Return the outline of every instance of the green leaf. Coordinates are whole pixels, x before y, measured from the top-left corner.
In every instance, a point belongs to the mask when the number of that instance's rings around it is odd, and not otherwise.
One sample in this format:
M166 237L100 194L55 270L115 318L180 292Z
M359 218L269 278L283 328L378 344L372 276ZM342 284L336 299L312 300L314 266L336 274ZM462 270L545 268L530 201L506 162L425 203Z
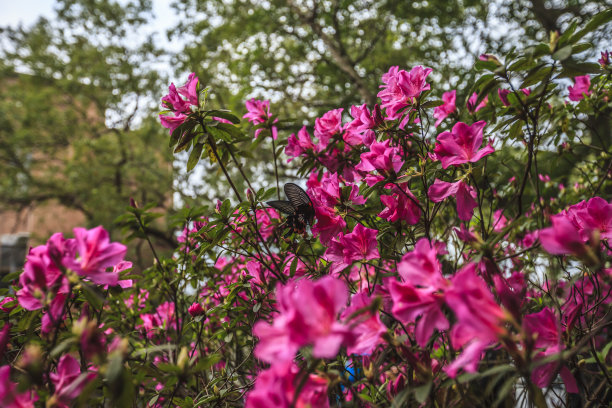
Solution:
M421 404L425 402L430 393L433 384L431 381L427 383L414 389L415 395L415 399Z
M536 84L540 82L550 74L552 70L551 66L541 65L531 70L520 86L520 88L525 88Z
M552 58L558 61L563 61L570 57L572 55L572 51L573 49L571 45L568 45L558 50L554 53L552 54Z
M237 138L237 139L242 137L243 135L241 129L234 125L229 124L225 123L218 123L217 128L226 132L227 133L229 133L232 137Z
M612 9L607 9L597 14L587 23L583 29L579 31L571 37L570 42L575 43L589 33L593 31L599 27L611 21L612 21Z
M233 114L228 110L212 110L206 112L206 116L212 116L217 117L228 120L233 123L235 124L239 124L240 123L240 119Z
M187 170L188 172L192 170L198 162L201 156L204 145L203 143L197 143L193 148L189 156L187 163Z

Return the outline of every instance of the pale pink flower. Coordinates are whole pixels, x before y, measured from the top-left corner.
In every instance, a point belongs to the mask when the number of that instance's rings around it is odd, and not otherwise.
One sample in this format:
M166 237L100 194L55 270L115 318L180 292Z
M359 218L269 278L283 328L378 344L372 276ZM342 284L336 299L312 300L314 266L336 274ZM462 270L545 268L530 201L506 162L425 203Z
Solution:
M434 126L438 127L444 119L448 117L452 113L456 111L456 89L448 92L444 92L442 96L442 100L445 104L435 107L434 110L433 117L437 119Z
M434 149L433 159L442 161L442 167L445 169L451 165L459 166L458 165L470 162L475 163L485 156L495 151L491 143L480 150L483 142L483 130L486 125L486 121L479 121L470 126L460 121L452 127L452 132L446 131L437 136L437 143Z

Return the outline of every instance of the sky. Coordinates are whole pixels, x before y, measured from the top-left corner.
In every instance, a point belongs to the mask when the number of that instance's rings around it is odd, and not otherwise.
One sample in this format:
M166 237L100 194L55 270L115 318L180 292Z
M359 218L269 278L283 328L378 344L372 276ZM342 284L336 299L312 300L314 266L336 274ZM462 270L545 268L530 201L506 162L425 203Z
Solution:
M38 18L42 16L53 19L55 14L53 9L55 4L55 0L0 0L0 26L16 26L20 23L27 26L35 22ZM171 0L153 0L154 13L156 18L151 23L152 29L160 33L159 39L163 42L167 40L165 33L166 29L175 25L177 19L173 11L170 7Z

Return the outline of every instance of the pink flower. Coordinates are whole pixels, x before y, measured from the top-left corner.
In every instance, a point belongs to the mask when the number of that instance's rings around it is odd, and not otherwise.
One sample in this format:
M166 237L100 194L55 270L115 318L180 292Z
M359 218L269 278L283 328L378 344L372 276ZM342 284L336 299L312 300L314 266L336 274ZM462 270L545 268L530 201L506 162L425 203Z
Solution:
M355 344L347 348L347 354L369 354L373 352L377 346L383 342L381 336L388 330L381 321L380 316L378 311L368 310L363 310L371 305L372 301L367 290L362 290L351 297L350 306L342 313L341 318L347 322L352 328L357 337ZM351 318L352 315L359 311L359 314Z
M380 109L379 104L375 105L374 109L371 114L365 103L361 106L351 106L351 116L355 119L345 126L346 133L343 138L345 142L349 143L351 145L364 144L369 145L374 138L376 134L371 130L383 122L383 118Z
M476 371L481 354L484 349L497 341L500 336L505 332L503 321L505 315L495 300L483 280L476 275L476 264L470 263L465 266L453 277L451 287L445 292L445 301L458 319L451 331L450 337L452 345L456 349L464 347L462 354L445 369L448 375L454 379L459 369L463 368L468 372Z
M67 295L63 293L58 293L53 299L50 303L48 309L43 315L41 321L41 332L44 336L49 333L56 328L59 322L64 320L66 314L64 309Z
M412 225L416 224L419 220L421 215L421 211L418 205L418 200L408 188L406 183L399 184L399 187L394 184L391 191L392 195L381 195L380 199L382 203L386 208L378 214L378 216L390 222L395 222L399 220L403 220Z
M433 245L425 238L421 238L416 244L414 250L404 255L398 266L398 272L404 282L391 281L389 289L393 303L392 314L403 323L415 323L415 334L417 342L420 346L424 347L433 333L434 329L445 330L450 326L441 309L444 297L443 292L448 285L448 281L442 276L441 266L437 258L439 254L444 253L444 249L438 245Z
M435 107L434 110L433 117L437 119L435 123L435 127L438 127L442 121L446 118L452 113L456 111L456 89L448 92L443 93L442 100L445 104Z
M341 233L346 227L346 223L342 217L336 213L336 211L332 208L322 206L318 207L315 207L315 216L317 221L312 227L313 236L318 236L323 245L328 245L331 239Z
M7 296L0 300L0 311L3 312L8 313L13 310L16 306L16 299L13 297Z
M493 219L493 231L496 232L502 232L504 228L506 228L508 222L507 218L503 215L503 210L499 209L495 211L494 210Z
M39 399L35 394L33 397L31 392L18 393L17 388L17 383L12 382L10 379L10 371L11 367L7 365L0 367L0 405L4 408L34 408L34 403Z
M435 160L440 160L444 169L452 165L456 166L461 164L470 162L474 163L481 159L481 158L494 152L495 148L490 144L479 150L483 141L483 130L486 125L485 121L479 121L470 126L460 121L452 127L452 132L446 131L438 135L436 144L433 156Z
M593 232L597 230L601 239L612 239L612 205L600 197L594 197L586 202L584 201L570 207L567 211L568 216L572 219L573 223L580 229L582 239L585 241L591 238Z
M176 115L183 113L188 113L190 109L190 103L182 98L181 97L173 83L169 87L169 94L162 98L162 105L174 111Z
M386 173L392 171L398 173L404 163L401 157L399 148L390 146L391 139L388 139L383 142L374 141L370 146L370 151L361 154L361 162L354 169L366 172L377 170L382 173Z
M610 65L610 55L611 53L607 50L605 51L600 52L601 56L601 57L598 61L601 66L605 68L606 67Z
M551 217L552 227L546 228L539 231L539 238L543 248L550 254L558 255L569 254L580 255L584 253L586 248L578 230L574 224L563 214L559 214Z
M498 90L498 94L501 101L504 106L510 106L510 103L508 99L508 95L510 94L510 90L499 88Z
M49 244L43 245L33 248L26 257L26 262L22 273L19 278L20 289L16 293L19 304L26 310L36 310L42 308L47 305L60 293L68 293L68 284L67 280L49 254Z
M323 150L328 144L331 138L342 131L342 115L343 109L339 108L327 112L320 118L315 119L314 135L319 141L319 150Z
M378 93L378 97L382 99L382 107L386 109L387 117L392 120L397 119L401 116L401 110L407 106L424 91L430 89L430 85L426 81L427 76L432 72L432 69L419 66L414 67L409 73L404 70L399 70L398 66L392 66L387 73L382 76L382 80L385 85L381 85L382 90Z
M313 356L319 358L334 358L342 345L351 346L357 336L351 332L350 328L337 320L337 315L344 306L348 297L348 292L345 284L340 280L327 276L315 282L305 279L282 286L277 286L277 308L279 312L271 325L262 321L255 323L253 334L261 339L255 350L255 354L258 358L270 363L281 361L291 360L300 347L313 344Z
M562 351L564 348L561 342L560 330L560 324L557 319L552 310L546 307L539 312L526 315L523 320L523 326L527 335L534 343L534 348L543 350L536 354L535 361L547 356L556 354ZM538 387L548 387L558 371L565 384L567 392L574 393L578 392L577 384L573 376L569 370L565 365L559 370L559 363L554 361L546 364L537 365L532 373L532 379Z
M428 191L428 195L433 202L440 202L450 196L455 196L457 203L457 212L460 219L464 221L468 221L472 219L474 209L477 205L477 193L475 189L468 184L460 180L454 183L446 182L436 179L433 185L431 185Z
M192 105L197 106L199 105L198 99L197 86L199 82L199 78L192 72L189 76L187 82L182 86L178 88L178 93L182 95L183 97L187 98L187 102Z
M378 231L373 229L367 228L360 224L357 224L351 233L344 235L340 240L344 248L343 253L346 264L356 261L361 261L375 259L379 259L378 244L376 238Z
M80 365L78 361L66 353L59 361L56 372L49 374L50 378L55 388L54 399L63 407L68 407L80 394L85 386L97 376L92 372L81 373Z
M247 119L255 125L267 123L271 118L270 109L270 101L266 100L256 100L254 98L245 102L246 107L248 112L242 117ZM278 136L277 126L271 126L270 129L273 139L276 140ZM261 132L265 130L264 128L258 128L255 132L255 138L257 138ZM279 119L274 119L273 123L277 123Z
M188 313L193 317L199 316L205 314L205 312L202 306L199 302L194 302L188 309Z
M126 246L119 243L111 243L109 237L108 233L101 225L89 231L83 228L74 228L76 246L76 250L79 255L77 259L72 261L70 267L80 275L88 278L95 283L103 285L117 285L118 282L119 272L107 272L107 268L112 267L116 265L123 260L127 250Z
M578 101L582 100L586 96L592 95L592 91L589 91L590 85L590 78L588 74L583 76L578 76L574 78L574 86L568 86L569 94L569 99L572 101Z
M9 342L11 324L7 322L8 323L5 323L1 331L0 332L0 355L4 356L5 354L5 350ZM1 402L1 397L0 400Z
M303 126L297 134L293 134L288 138L287 145L285 149L285 153L290 157L287 162L290 162L294 157L302 156L306 157L309 151L316 152L316 146L314 145L310 135L306 129L306 126Z
M329 408L329 402L327 394L328 383L326 379L310 373L302 385L301 383L300 369L293 363L288 361L273 364L270 368L259 373L256 380L254 387L247 395L245 408L267 408L271 407L282 408L308 408L312 407ZM300 391L297 397L294 395L299 387Z
M470 113L473 114L477 112L486 106L488 102L488 96L484 96L486 97L476 106L476 103L478 99L478 95L475 91L470 97L466 105L467 108Z

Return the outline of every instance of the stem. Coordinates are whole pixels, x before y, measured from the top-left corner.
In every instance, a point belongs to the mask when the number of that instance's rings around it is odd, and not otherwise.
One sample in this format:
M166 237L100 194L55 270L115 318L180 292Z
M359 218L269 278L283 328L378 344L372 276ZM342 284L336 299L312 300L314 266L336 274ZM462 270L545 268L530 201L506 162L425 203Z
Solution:
M209 136L208 142L214 155L222 170L227 180L231 186L239 202L243 201L238 190L234 184L219 156L217 152L216 147L210 137Z
M276 154L275 141L273 137L272 138L273 155L274 161L274 168L276 181L277 193L277 197L279 201L280 199L280 194L279 181L277 163ZM270 132L272 135L272 131L270 127Z

